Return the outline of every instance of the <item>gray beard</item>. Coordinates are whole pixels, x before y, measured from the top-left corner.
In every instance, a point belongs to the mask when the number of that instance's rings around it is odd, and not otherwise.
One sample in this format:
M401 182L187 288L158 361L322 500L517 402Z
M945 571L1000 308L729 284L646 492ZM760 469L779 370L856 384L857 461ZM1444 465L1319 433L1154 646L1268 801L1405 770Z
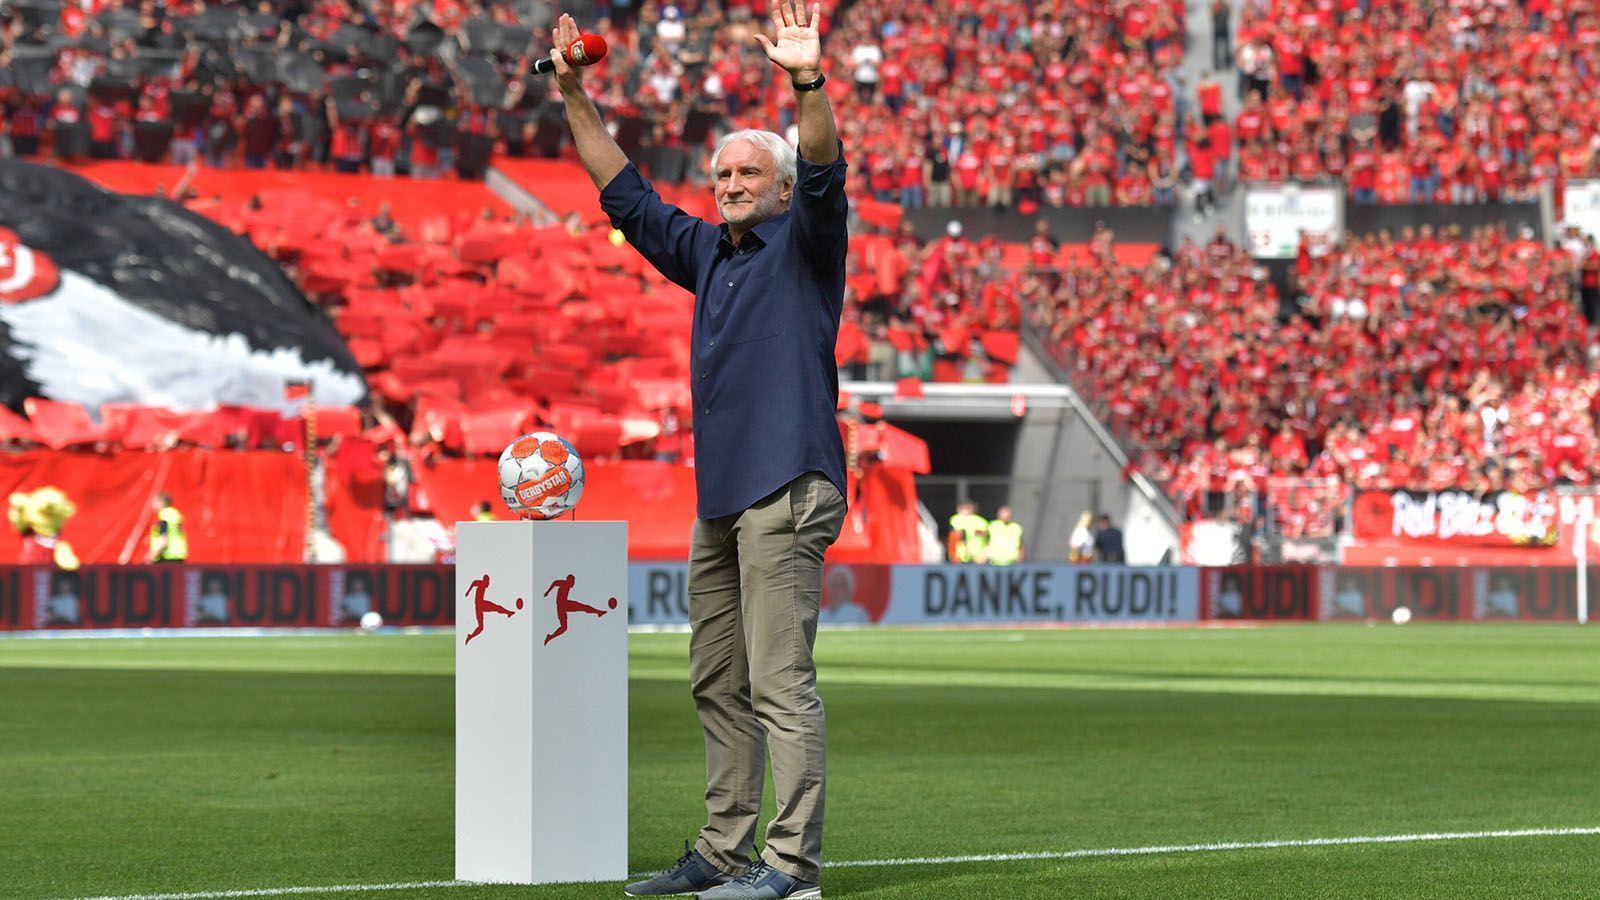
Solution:
M731 225L749 228L771 219L785 211L785 207L781 202L779 193L775 190L769 195L757 198L752 206L745 213L745 217L740 223L729 219L726 210L722 210L725 220Z

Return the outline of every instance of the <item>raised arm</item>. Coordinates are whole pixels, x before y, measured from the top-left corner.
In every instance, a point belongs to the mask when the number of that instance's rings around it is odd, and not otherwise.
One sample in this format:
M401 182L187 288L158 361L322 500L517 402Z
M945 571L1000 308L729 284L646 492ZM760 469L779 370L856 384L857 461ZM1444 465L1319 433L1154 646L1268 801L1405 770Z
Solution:
M628 165L628 159L607 130L594 103L582 86L578 68L568 65L561 51L579 39L580 33L571 15L562 13L553 32L555 47L550 54L555 66L557 84L563 98L566 115L581 160L597 188L603 188Z
M759 32L754 37L762 45L769 59L787 72L793 84L799 86L811 84L822 76L820 41L820 3L813 3L808 15L803 3L793 3L789 0L773 0L771 10L774 38ZM837 130L830 103L823 89L796 91L799 131L798 152L806 160L822 165L833 163L839 156Z

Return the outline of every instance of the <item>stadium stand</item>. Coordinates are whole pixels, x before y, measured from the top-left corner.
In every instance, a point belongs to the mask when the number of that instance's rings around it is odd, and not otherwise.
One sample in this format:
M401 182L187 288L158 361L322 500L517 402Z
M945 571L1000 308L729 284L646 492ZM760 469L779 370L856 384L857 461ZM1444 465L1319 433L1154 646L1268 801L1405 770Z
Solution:
M356 560L382 556L383 453L400 458L413 472L404 498L388 513L464 520L495 477L495 457L516 436L541 426L559 431L582 451L592 472L585 513L634 519L652 501L663 513L656 528L635 528L631 546L637 556L673 558L684 550L683 510L692 509L693 489L679 476L693 457L686 381L690 300L602 227L586 227L573 219L540 227L500 213L480 183L440 182L423 202L388 202L390 183L364 175L199 171L184 190L187 207L248 238L280 263L293 282L331 318L372 388L370 408L324 407L315 413L329 529ZM235 407L189 413L124 403L100 405L97 422L79 403L31 398L24 404L28 417L0 416L0 440L24 453L40 447L126 457L134 468L165 452L192 451L185 464L204 467L205 450L304 452L307 414ZM837 553L865 560L884 552L917 553L911 471L927 469L926 449L908 456L904 436L850 418L841 425L851 434L854 486L863 509ZM945 361L931 354L917 363L940 373L960 353L994 351L978 374L1003 379L1016 355L1018 309L990 290L991 320L968 329ZM904 259L882 279L873 273L900 249L880 247L852 263L874 302L893 305L920 294ZM77 171L141 195L188 176L176 167L109 162L80 166ZM303 525L285 548L252 547L245 558L297 559L306 533ZM958 290L946 264L923 279L943 291ZM23 484L38 469L19 458L6 461ZM926 347L942 339L918 319L914 338ZM93 494L99 475L64 483ZM98 562L118 547L93 545L87 558Z
M1322 256L1301 254L1281 295L1264 269L1225 239L1166 251L1115 244L1106 232L1084 246L1061 246L1044 226L1030 243L1004 244L951 227L942 238L918 240L905 210L956 205L1014 209L1174 203L1181 160L1194 187L1233 167L1243 182L1344 180L1357 203L1439 203L1532 199L1540 184L1596 174L1597 135L1584 106L1600 67L1600 12L1589 3L1436 9L1426 4L1287 3L1241 6L1237 62L1243 106L1226 121L1215 81L1199 84L1197 117L1179 118L1185 11L1182 0L963 4L858 0L827 19L830 91L851 156L854 221L837 362L847 379L1006 382L1019 356L1022 318L1029 315L1082 391L1189 516L1205 516L1239 499L1305 513L1274 486L1296 478L1341 496L1367 488L1529 490L1600 479L1600 389L1589 333L1571 298L1583 264L1567 251L1493 228L1351 238ZM543 79L527 77L528 46L542 46L547 8L445 1L425 8L406 3L276 5L268 13L240 4L9 4L0 15L0 141L120 190L156 194L181 181L185 206L251 239L334 323L372 388L372 407L319 410L335 530L362 554L382 552L371 511L383 504L384 452L415 469L401 512L464 519L492 458L513 436L538 426L563 432L593 464L645 472L694 460L686 379L689 300L610 234L583 169L564 156L565 126ZM591 20L613 51L585 75L625 146L673 203L714 219L700 176L711 142L725 128L791 126L792 101L753 41L762 3L598 4ZM33 398L22 415L0 414L0 442L27 454L47 448L136 453L296 447L302 422L245 406L198 414L112 403L94 421L80 405ZM521 219L482 183L444 178L425 192L396 190L387 174L479 176L492 161L556 212L555 218ZM640 538L675 548L682 534ZM889 442L862 431L860 447Z
M1592 3L1469 4L1445 7L1413 0L1392 4L1290 2L1242 6L1237 61L1241 90L1248 100L1233 121L1240 179L1249 181L1345 179L1356 203L1453 203L1534 199L1539 184L1596 173L1597 141L1589 106L1600 71L1600 10Z
M1067 269L1051 301L1034 307L1035 322L1050 335L1056 352L1106 419L1142 451L1140 467L1168 487L1189 516L1215 512L1231 492L1264 495L1269 477L1332 477L1351 487L1533 491L1557 483L1587 483L1600 477L1594 418L1600 410L1600 378L1589 363L1590 332L1572 300L1577 263L1565 250L1485 228L1469 235L1422 232L1351 239L1320 258L1301 257L1296 295L1284 298L1244 252L1221 238L1203 247L1185 243L1170 260L1139 269L1119 265L1109 256Z
M529 47L541 48L551 14L542 3L519 15L510 4L312 4L262 11L243 3L68 6L8 5L0 61L0 119L16 154L72 162L80 159L203 160L211 166L482 177L492 157L558 156L565 126L545 81L528 75ZM1008 3L956 11L931 1L907 6L874 0L846 5L827 42L844 140L858 153L861 195L908 206L987 205L1030 213L1041 206L1172 205L1178 180L1175 67L1183 56L1183 2ZM618 141L660 183L698 179L717 131L792 122L792 103L771 79L754 34L761 4L731 2L603 7L592 25L613 49L586 77L617 126Z
M854 91L835 95L845 141L865 157L860 165L873 198L914 206L989 205L1030 214L1041 205L1067 206L1172 204L1177 169L1174 71L1183 54L1183 2L989 3L964 7L932 2L904 4L874 0L849 5L826 44L836 74L847 74ZM745 123L769 122L782 110L757 107L734 117Z
M547 86L527 73L534 33L547 34L549 9L536 3L521 16L510 3L409 3L179 3L9 3L0 15L0 117L16 154L70 161L87 158L185 162L200 157L213 167L300 169L306 167L432 177L449 171L468 178L481 177L493 152L528 153L539 131Z

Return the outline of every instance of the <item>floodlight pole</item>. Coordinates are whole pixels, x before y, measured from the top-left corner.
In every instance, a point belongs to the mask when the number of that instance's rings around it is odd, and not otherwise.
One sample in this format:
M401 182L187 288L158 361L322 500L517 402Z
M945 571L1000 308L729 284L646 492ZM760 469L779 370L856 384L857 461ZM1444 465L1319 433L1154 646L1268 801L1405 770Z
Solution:
M1592 502L1580 503L1576 514L1575 543L1574 550L1577 562L1577 576L1576 580L1577 598L1577 620L1580 625L1586 624L1588 619L1588 549L1593 513Z

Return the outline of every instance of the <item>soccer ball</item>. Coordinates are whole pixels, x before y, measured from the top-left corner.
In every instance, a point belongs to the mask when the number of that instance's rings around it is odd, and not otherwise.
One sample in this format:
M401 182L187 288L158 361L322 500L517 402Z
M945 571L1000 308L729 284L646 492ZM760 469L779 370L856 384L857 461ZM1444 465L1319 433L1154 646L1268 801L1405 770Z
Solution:
M383 618L380 613L373 611L368 611L362 615L359 621L360 627L363 631L370 632L374 631L383 625Z
M1392 621L1399 626L1407 623L1412 619L1412 614L1408 607L1400 606L1394 609L1392 613Z
M505 449L499 459L500 494L510 510L522 519L552 519L572 511L579 502L585 483L584 466L578 453L568 441L550 432L536 432L521 436Z

